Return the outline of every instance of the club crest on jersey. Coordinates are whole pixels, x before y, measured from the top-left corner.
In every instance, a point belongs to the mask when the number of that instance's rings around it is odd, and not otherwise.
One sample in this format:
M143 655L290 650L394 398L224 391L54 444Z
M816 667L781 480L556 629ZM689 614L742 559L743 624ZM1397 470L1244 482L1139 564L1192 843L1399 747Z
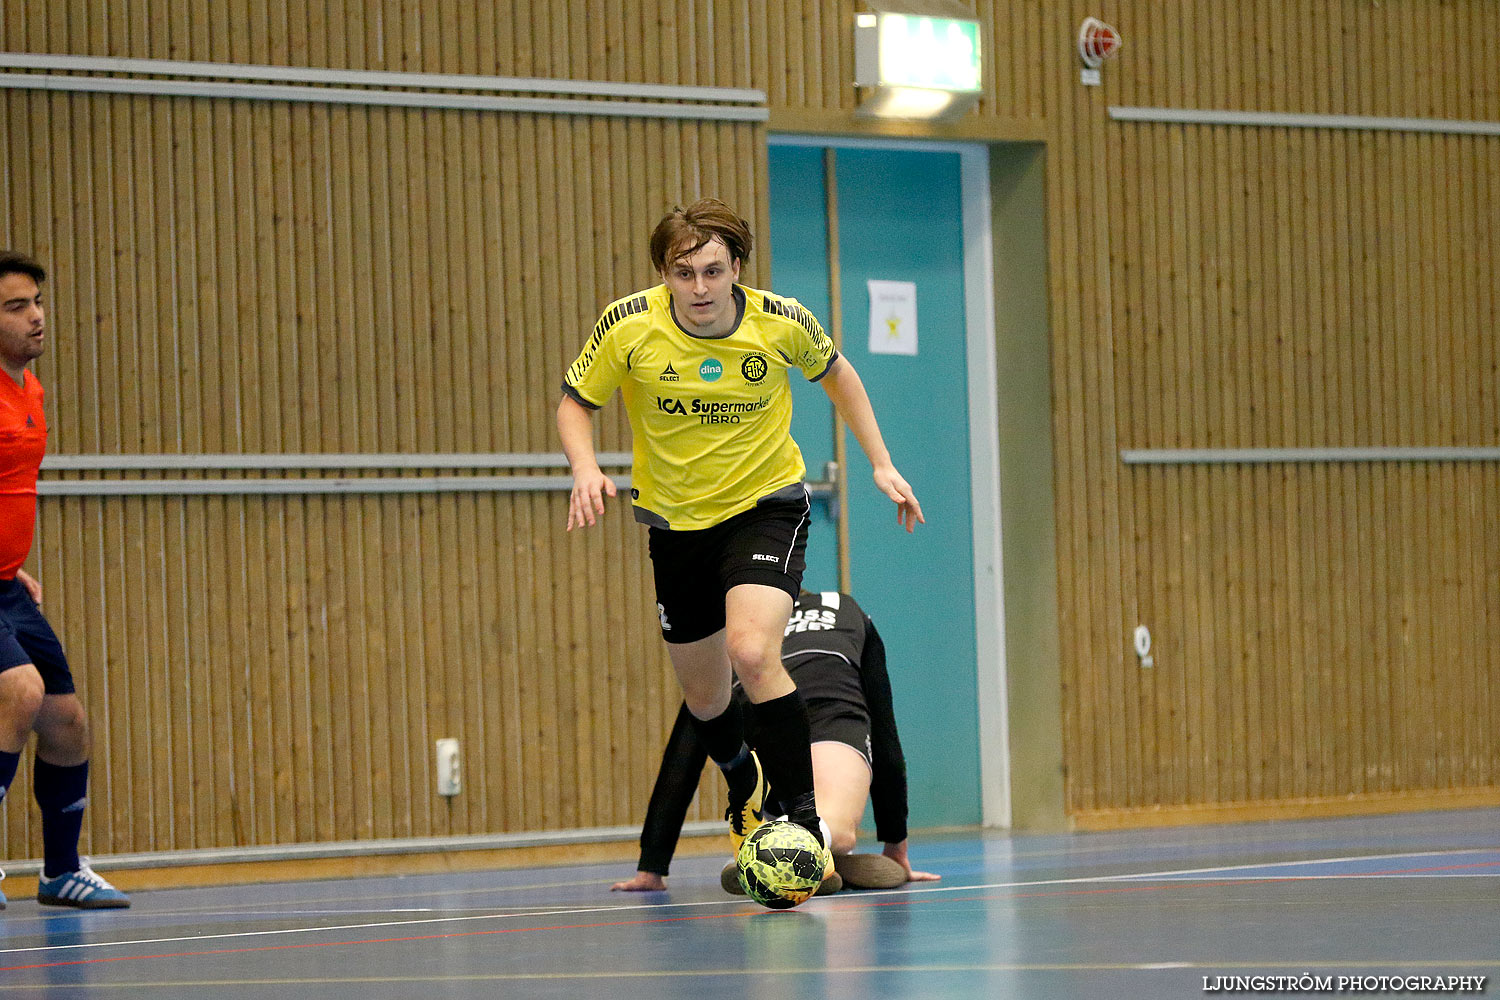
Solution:
M746 356L741 362L741 372L746 381L752 384L758 384L764 380L768 372L768 364L766 358L758 353L753 353Z
M708 358L701 363L699 373L700 377L706 382L713 382L718 380L722 376L724 368L722 363L716 359Z
M674 369L670 361L666 367L659 376L659 381L664 382L679 382L679 375Z

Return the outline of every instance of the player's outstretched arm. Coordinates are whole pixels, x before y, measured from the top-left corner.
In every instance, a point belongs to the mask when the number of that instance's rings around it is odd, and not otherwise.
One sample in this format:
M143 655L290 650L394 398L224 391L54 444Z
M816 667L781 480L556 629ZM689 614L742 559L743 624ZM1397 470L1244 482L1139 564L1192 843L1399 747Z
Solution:
M665 878L680 835L687 810L697 789L707 758L707 751L698 739L685 703L681 706L666 745L643 825L640 842L641 848L636 875L632 879L612 884L611 891L653 891L666 889Z
M940 880L941 876L933 873L913 870L908 859L907 844L906 839L896 843L888 843L884 845L883 854L899 863L907 873L907 882L922 881L933 881Z
M575 527L592 526L604 511L603 496L616 497L617 489L613 481L603 474L598 465L593 441L590 411L568 396L564 396L560 402L557 413L557 424L565 455L568 459L574 479L569 501L568 532Z
M892 691L888 673L885 646L874 622L859 609L864 629L858 665L860 687L866 703L870 724L871 777L870 796L877 836L885 843L903 842L907 839L908 794L906 764L896 724Z
M917 523L926 523L913 490L895 468L884 442L867 393L859 376L848 359L840 355L820 382L841 417L853 432L873 467L875 485L897 505L898 523L912 533Z

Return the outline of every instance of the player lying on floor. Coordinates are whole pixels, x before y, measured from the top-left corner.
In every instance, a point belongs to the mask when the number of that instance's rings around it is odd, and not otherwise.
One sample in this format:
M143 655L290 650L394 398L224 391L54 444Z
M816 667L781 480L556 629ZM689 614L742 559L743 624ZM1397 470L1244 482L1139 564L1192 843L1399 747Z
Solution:
M884 645L872 621L850 594L801 592L785 630L781 659L806 703L810 721L815 790L820 813L831 831L835 871L819 894L841 888L889 888L911 881L937 880L940 876L911 869L907 849L907 796L905 764L896 727ZM662 889L689 804L698 786L707 755L683 706L669 738L643 826L637 875L612 886L613 890L646 891ZM857 831L867 800L872 801L877 837L885 844L881 854L854 854ZM727 890L739 893L732 860L720 880ZM775 788L768 795L766 813L774 814ZM744 697L737 686L734 697Z

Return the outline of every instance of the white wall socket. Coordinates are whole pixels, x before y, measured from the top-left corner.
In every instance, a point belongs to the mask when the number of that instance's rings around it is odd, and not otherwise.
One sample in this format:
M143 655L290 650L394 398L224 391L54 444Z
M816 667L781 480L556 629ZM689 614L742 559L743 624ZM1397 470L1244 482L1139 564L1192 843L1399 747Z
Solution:
M437 792L443 796L456 796L461 790L461 768L459 740L451 738L445 738L436 740Z

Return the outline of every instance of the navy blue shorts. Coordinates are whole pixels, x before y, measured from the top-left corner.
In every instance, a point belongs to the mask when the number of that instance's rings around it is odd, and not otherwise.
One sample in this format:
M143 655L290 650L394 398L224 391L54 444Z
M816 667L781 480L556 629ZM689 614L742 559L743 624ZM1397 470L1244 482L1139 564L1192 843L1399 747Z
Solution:
M16 579L0 580L0 671L28 663L35 666L43 680L45 693L49 695L71 694L76 690L61 644L47 621L20 581Z
M776 587L796 598L804 570L810 505L804 489L800 500L767 500L708 529L672 530L650 527L648 534L649 553L652 561L663 639L677 645L706 638L725 627L725 596L732 587L746 583Z

